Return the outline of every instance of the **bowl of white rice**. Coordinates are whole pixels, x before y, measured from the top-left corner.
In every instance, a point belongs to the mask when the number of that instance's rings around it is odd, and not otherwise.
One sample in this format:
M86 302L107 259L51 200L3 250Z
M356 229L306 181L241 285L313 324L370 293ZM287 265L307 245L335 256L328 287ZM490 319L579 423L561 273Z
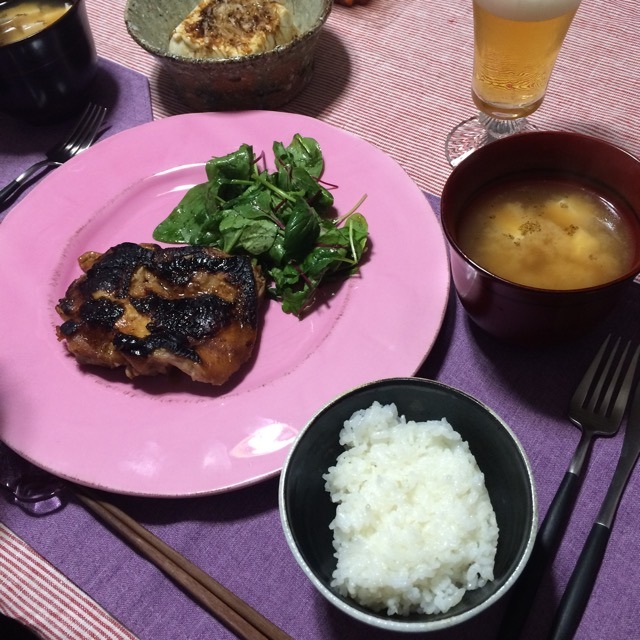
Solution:
M465 393L438 382L417 378L396 378L376 381L346 392L321 409L300 432L284 464L279 485L279 506L284 535L297 563L319 592L338 609L362 622L391 631L423 633L445 629L468 620L501 599L520 575L531 553L537 528L537 503L531 467L519 441L503 420L485 405Z

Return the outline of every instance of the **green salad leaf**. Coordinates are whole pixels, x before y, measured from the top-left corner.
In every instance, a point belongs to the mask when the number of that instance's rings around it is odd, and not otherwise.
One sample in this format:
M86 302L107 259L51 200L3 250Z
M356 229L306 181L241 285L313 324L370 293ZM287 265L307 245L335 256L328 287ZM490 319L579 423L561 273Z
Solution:
M191 187L176 207L154 230L153 238L161 242L214 246L228 253L251 255L270 282L269 293L280 302L285 312L301 317L313 304L317 289L324 280L333 277L345 277L355 273L367 247L368 227L366 220L357 210L364 198L347 214L337 218L332 194L320 181L325 163L319 144L315 139L295 134L288 147L277 141L272 144L276 170L259 169L259 161L250 145L242 144L239 149L225 156L211 158L206 164L207 182Z

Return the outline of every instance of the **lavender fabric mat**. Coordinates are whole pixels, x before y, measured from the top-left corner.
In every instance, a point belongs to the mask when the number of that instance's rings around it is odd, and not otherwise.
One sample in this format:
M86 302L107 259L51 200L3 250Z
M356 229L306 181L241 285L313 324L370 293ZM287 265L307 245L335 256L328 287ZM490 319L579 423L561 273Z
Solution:
M103 129L98 140L103 138L152 120L152 113L149 84L146 76L109 60L99 57L97 73L90 90L88 100L107 107L108 111ZM9 115L0 113L0 186L4 186L32 164L43 159L47 150L61 140L65 139L72 129L77 115L55 124L43 125L27 124ZM45 173L41 180L33 180L7 210L0 211L0 219L34 187L47 177Z
M405 636L370 629L345 617L316 593L294 561L282 535L277 504L278 479L274 479L228 494L179 500L108 496L113 502L275 622L297 640L373 640ZM607 332L638 339L637 319L640 315L640 286L633 285L625 305L593 333L566 344L533 349L503 345L471 325L452 292L441 334L418 374L461 388L489 405L514 429L530 458L537 486L540 512L543 516L565 472L580 434L566 418L569 397ZM70 503L59 512L36 518L0 498L0 519L143 640L169 640L230 639L234 636L79 505ZM636 471L624 496L597 585L577 636L577 640L625 639L637 637L637 599L640 580L640 509L640 473ZM604 495L621 446L621 436L596 441L585 482L559 554L536 601L525 639L530 640L542 638ZM494 637L505 603L501 602L477 619L454 629L429 635L434 640L490 639ZM438 198L429 197L437 209Z

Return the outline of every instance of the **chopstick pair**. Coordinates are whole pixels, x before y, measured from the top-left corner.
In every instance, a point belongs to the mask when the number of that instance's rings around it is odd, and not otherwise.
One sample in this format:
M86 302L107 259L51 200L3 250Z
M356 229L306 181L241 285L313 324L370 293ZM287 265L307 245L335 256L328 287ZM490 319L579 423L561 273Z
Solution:
M83 487L69 487L77 499L81 503L116 532L135 549L177 583L199 603L230 630L243 640L292 640L290 636L258 612L203 571L115 506L97 498L93 492Z

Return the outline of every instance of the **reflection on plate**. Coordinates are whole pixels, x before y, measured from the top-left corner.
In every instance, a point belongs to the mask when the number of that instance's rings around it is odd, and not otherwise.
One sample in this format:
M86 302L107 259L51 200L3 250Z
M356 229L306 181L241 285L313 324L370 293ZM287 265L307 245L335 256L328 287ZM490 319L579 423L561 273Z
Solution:
M62 477L115 492L159 496L185 496L223 492L278 474L293 438L316 411L335 396L352 387L377 378L412 375L420 367L440 329L449 291L449 273L445 246L439 224L422 193L395 162L364 141L311 118L278 112L248 112L231 114L190 114L152 122L108 138L50 174L0 225L0 289L4 305L0 320L3 348L0 354L0 439L29 460ZM79 272L77 257L86 250L102 251L121 241L150 242L153 230L192 185L205 180L204 163L210 156L226 154L245 142L269 153L274 139L288 144L295 133L317 138L326 160L324 180L339 187L333 192L339 212L349 210L365 193L367 197L360 209L370 224L371 252L359 275L346 281L301 322L269 302L252 363L221 389L193 382L183 377L126 380L123 371L81 368L54 336L58 318L53 307Z

